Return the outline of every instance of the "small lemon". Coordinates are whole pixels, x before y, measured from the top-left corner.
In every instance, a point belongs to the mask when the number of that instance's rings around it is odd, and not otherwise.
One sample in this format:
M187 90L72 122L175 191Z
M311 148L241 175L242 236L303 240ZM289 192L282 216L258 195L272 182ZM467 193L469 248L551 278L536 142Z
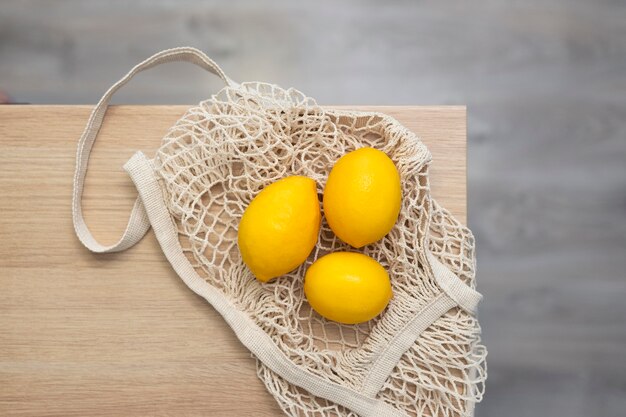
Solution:
M334 252L320 258L309 267L305 275L304 286L304 292L312 308L325 318L346 324L355 324L367 321L375 317L384 310L392 296L392 290L389 277L385 269L375 260L363 254L351 252Z
M399 215L401 204L401 193L400 176L392 160L383 152L373 148L367 147L350 152L339 159L335 164L330 173L324 190L323 203L324 213L329 225L333 231L340 239L356 248L362 247L378 240L385 236L393 227Z
M238 235L238 244L243 260L258 280L265 282L271 279L290 272L304 262L316 244L319 232L321 217L319 201L314 180L303 176L291 176L272 183L263 189L252 201L245 211L239 224Z

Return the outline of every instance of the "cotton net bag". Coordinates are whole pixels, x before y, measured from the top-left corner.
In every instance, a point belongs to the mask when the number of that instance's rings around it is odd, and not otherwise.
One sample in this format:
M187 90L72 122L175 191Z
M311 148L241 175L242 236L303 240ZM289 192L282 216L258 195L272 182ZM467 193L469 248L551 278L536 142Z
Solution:
M482 396L486 376L485 349L480 340L480 328L474 312L481 297L475 289L474 239L471 232L430 196L428 169L432 156L418 137L385 114L326 109L296 90L259 82L235 83L208 57L194 48L176 48L160 52L137 66L107 91L94 110L79 142L73 196L73 219L77 236L88 249L99 253L125 250L138 242L151 226L170 264L190 289L208 301L221 315L257 360L257 374L284 412L291 416L469 416ZM303 293L303 275L312 262L331 251L354 250L338 239L323 220L318 243L306 262L295 271L266 283L259 282L245 265L237 248L237 225L246 207L265 186L288 175L303 175L315 179L320 194L332 165L344 154L367 145L382 150L393 160L401 176L402 206L397 223L385 238L360 250L382 264L390 275L394 295L384 312L375 319L358 325L346 325L326 320L311 309ZM81 198L89 155L112 94L140 71L170 61L189 61L219 76L227 85L211 98L193 107L169 130L152 160L139 151L124 165L139 193L123 237L114 246L101 246L90 233L82 217Z

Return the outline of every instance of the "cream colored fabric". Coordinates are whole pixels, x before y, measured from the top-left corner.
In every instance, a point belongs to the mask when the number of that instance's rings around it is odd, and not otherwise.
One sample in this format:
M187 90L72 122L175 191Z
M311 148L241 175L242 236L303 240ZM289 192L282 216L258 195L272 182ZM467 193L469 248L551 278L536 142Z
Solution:
M258 374L286 414L293 416L469 416L482 396L486 376L485 355L474 310L481 297L475 290L474 242L471 233L431 198L428 180L429 152L414 134L386 115L322 109L299 91L262 83L233 84L205 55L188 47L165 51L138 66L117 84L122 85L136 72L159 62L163 57L209 63L208 68L223 78L227 86L208 100L193 107L170 129L153 161L138 152L125 167L138 188L141 203L136 203L127 232L118 244L108 248L96 245L80 216L80 199L88 155L114 86L97 107L79 145L74 199L74 222L81 241L93 251L120 250L137 242L151 224L166 256L186 284L218 310L244 344L257 358ZM308 306L301 285L306 268L318 257L335 250L353 250L336 238L324 221L316 249L299 269L269 283L260 283L243 264L235 242L239 218L253 197L266 185L289 174L306 175L315 179L321 192L332 164L344 153L363 146L373 146L386 152L394 161L402 178L403 204L397 224L387 237L362 251L378 260L390 273L395 298L377 319L360 325L343 325L323 319Z
M138 73L163 63L178 61L185 61L193 63L217 75L228 85L234 84L213 61L200 51L193 48L175 48L158 53L136 66L105 93L92 112L79 141L76 158L76 166L74 178L72 212L73 210L73 222L76 233L81 242L90 250L97 253L104 253L122 251L134 245L143 237L150 227L146 214L141 204L141 200L137 199L131 213L128 224L121 238L117 243L107 247L98 243L89 230L83 218L81 204L85 178L91 150L101 126L113 94L126 84Z

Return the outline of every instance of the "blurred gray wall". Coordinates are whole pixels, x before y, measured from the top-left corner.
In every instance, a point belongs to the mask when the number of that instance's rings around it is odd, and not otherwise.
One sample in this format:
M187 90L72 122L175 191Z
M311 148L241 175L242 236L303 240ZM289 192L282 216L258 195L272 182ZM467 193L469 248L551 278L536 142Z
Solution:
M554 417L625 416L626 404L626 1L545 0L449 2L393 1L232 1L223 2L177 1L0 1L0 87L16 101L36 103L95 103L106 88L140 60L161 49L181 45L197 46L209 53L234 80L263 80L298 88L324 104L467 104L469 113L469 221L478 241L480 290L487 296L479 311L489 352L488 394L475 415L494 417L549 416ZM140 76L117 100L126 103L195 103L220 87L216 80L196 69L176 64Z

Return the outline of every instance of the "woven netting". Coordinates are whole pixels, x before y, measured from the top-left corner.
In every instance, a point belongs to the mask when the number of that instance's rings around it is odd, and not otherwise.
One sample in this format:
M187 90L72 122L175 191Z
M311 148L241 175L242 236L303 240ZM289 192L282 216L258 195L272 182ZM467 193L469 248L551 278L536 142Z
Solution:
M324 109L298 91L261 83L245 83L234 87L226 87L212 98L189 110L167 134L155 160L155 167L166 196L166 202L176 224L185 254L199 274L263 329L294 364L324 379L359 391L373 363L400 329L442 292L426 265L425 250L429 251L470 286L474 286L474 243L471 233L431 198L428 179L429 152L413 133L386 115ZM333 251L354 250L337 238L323 220L317 245L305 263L293 272L267 283L258 282L244 264L237 247L237 225L246 207L266 185L290 175L303 175L315 179L320 197L330 169L343 154L364 146L380 149L394 161L402 180L402 208L396 225L385 238L361 250L382 264L390 275L394 296L385 311L375 319L359 325L344 325L323 319L309 307L303 292L303 279L306 269L318 258ZM466 416L472 413L474 403L481 399L485 377L485 350L480 341L480 328L474 316L455 307L443 315L427 328L403 356L378 394L379 398L412 416ZM338 405L317 397L288 383L258 360L258 375L286 413L293 416L345 416L354 414Z

